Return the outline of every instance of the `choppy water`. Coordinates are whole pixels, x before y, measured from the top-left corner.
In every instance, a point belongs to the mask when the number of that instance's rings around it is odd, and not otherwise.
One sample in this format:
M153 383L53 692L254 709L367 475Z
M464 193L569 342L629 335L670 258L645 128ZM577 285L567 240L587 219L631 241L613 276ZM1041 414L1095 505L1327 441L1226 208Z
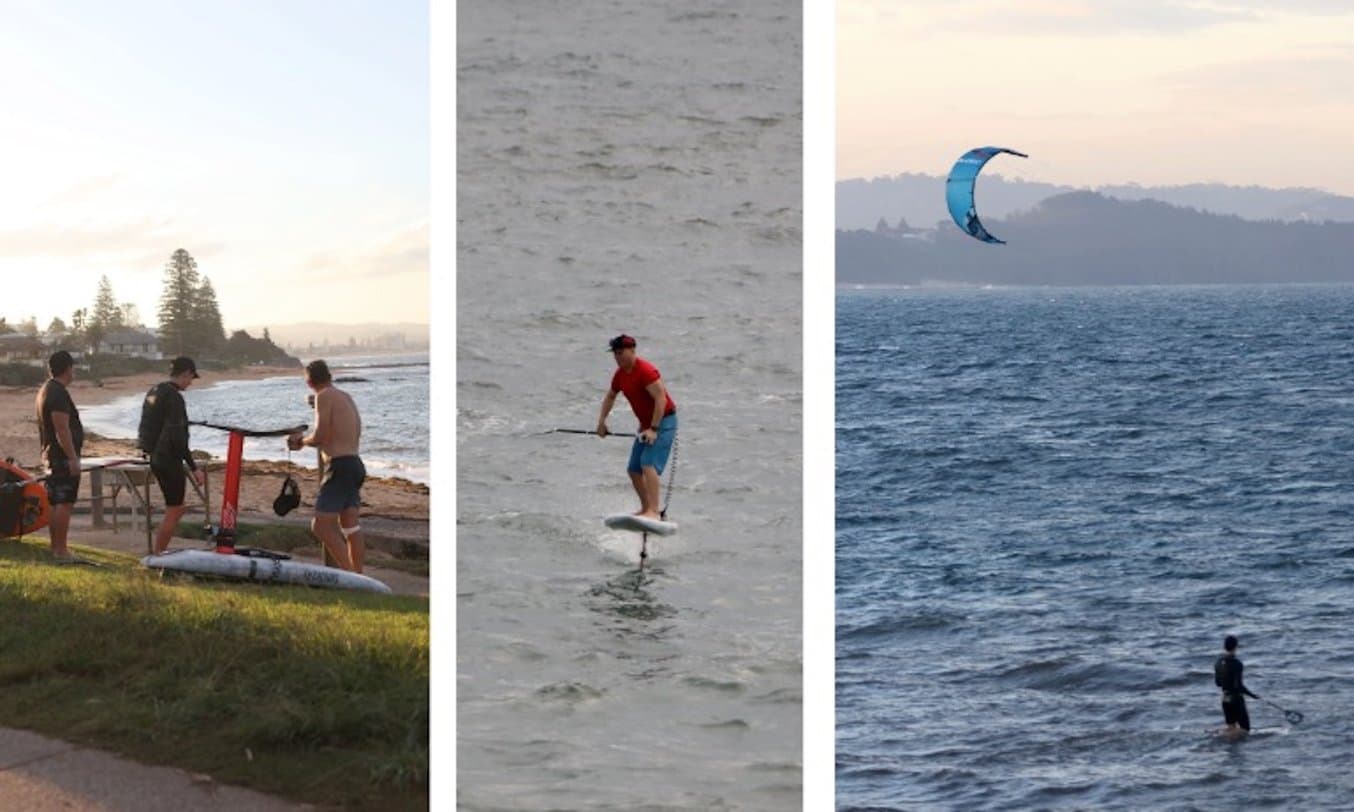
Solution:
M327 359L336 380L339 387L353 396L363 420L361 454L370 476L396 476L427 484L429 480L429 356L425 353L403 355L338 357ZM184 392L190 420L263 429L273 429L313 422L313 410L308 404L303 372L299 368L294 376L203 384L199 382ZM144 395L139 393L101 405L81 409L82 420L89 429L105 437L135 439ZM246 438L244 451L246 459L288 460L284 438ZM228 434L194 426L190 431L192 448L225 457ZM295 464L314 467L315 453L308 449L289 457Z
M1349 809L1354 801L1349 762L1354 745L1354 482L1354 287L1273 287L841 292L838 297L837 789L840 808ZM1207 734L1222 721L1210 666L1227 632L1240 635L1249 688L1307 716L1297 727L1264 703L1250 701L1251 722L1268 734L1229 744Z
M458 801L467 810L785 809L799 806L801 745L801 362L800 9L790 2L462 2L458 20ZM681 429L670 516L682 525L678 536L655 543L651 572L637 581L638 539L603 528L602 516L637 507L624 469L629 441L536 433L554 427L591 428L614 367L606 340L623 331L639 337L641 355L657 363L678 405ZM623 401L610 418L613 430L633 431L633 419Z

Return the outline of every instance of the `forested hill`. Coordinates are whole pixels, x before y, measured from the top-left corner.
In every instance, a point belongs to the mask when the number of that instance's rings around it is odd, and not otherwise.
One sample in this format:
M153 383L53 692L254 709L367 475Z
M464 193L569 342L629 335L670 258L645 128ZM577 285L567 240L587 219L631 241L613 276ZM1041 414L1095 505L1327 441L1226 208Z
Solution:
M1125 201L1090 192L1074 192L1051 197L1031 209L1000 220L983 218L989 231L1009 244L992 246L970 238L951 223L937 229L922 231L838 231L836 242L838 284L918 284L927 283L1081 285L1354 281L1354 223L1253 221L1169 205L1155 200Z
M1206 183L1171 186L1115 185L1079 190L1074 187L1005 178L995 163L981 175L977 189L978 206L984 220L1004 218L1016 212L1031 208L1050 197L1075 191L1092 191L1123 200L1155 199L1176 206L1189 207L1218 214L1234 214L1247 219L1319 222L1329 221L1354 222L1354 198L1310 188L1273 188ZM945 177L922 174L902 174L890 177L842 180L836 183L836 226L845 230L873 228L881 218L895 227L901 217L910 225L930 228L942 220L950 220L945 207Z

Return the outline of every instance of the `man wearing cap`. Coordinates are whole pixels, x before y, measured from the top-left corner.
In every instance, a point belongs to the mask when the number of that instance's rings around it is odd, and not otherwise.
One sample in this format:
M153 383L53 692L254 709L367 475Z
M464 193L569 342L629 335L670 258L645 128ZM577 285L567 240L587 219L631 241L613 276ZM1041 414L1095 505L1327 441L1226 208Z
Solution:
M149 456L151 469L160 487L166 506L164 519L157 531L155 542L155 554L161 554L166 550L186 509L185 503L186 485L185 464L199 487L204 483L204 475L197 467L190 450L188 420L183 393L199 376L192 358L181 356L172 359L169 379L151 388L144 399L138 434L138 447Z
M84 435L79 413L68 390L74 376L74 362L70 352L59 350L51 355L48 362L50 377L39 390L36 399L36 408L41 454L49 472L45 485L51 510L48 526L52 556L59 562L69 562L77 560L68 552L67 540L73 505L76 499L81 477L80 458Z
M1229 635L1224 639L1224 653L1215 662L1215 683L1222 691L1222 706L1228 733L1236 734L1250 731L1250 724L1244 697L1260 698L1245 687L1242 680L1243 674L1243 663L1235 654L1239 642L1235 636Z
M604 437L609 433L605 422L619 394L624 394L639 422L639 428L626 469L641 503L641 509L634 515L660 520L660 479L672 448L677 428L676 408L673 400L666 390L658 369L652 363L636 355L637 342L633 337L623 334L611 340L610 348L618 367L603 401L596 429L597 435Z

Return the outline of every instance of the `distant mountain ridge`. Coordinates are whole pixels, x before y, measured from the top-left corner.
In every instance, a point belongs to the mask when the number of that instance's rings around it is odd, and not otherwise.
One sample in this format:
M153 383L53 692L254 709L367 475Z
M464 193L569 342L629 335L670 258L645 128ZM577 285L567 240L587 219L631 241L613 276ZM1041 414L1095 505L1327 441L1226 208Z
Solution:
M358 342L372 341L402 334L409 344L426 345L429 340L430 328L429 324L408 322L344 324L315 321L289 324L263 325L242 328L255 336L261 336L266 326L273 341L279 344L294 347L303 347L309 344L339 344L354 339Z
M983 218L990 231L1008 242L1007 246L980 243L953 226L911 233L838 230L836 237L837 279L838 284L904 284L1091 285L1310 282L1354 282L1354 223L1253 221L1233 215L1219 215L1151 200L1128 201L1080 190L1047 198L1037 205L1003 220Z
M1124 200L1152 199L1175 205L1223 215L1231 214L1250 220L1354 222L1354 197L1337 195L1317 189L1296 187L1279 189L1209 183L1174 186L1106 185L1093 190L1103 195ZM911 227L932 228L939 222L951 221L944 202L945 176L905 173L897 176L837 181L836 188L836 226L844 230L874 228L881 217L894 227L902 217ZM1054 184L1006 179L998 172L982 174L977 191L978 208L983 220L1005 218L1018 211L1030 209L1049 197L1088 189Z

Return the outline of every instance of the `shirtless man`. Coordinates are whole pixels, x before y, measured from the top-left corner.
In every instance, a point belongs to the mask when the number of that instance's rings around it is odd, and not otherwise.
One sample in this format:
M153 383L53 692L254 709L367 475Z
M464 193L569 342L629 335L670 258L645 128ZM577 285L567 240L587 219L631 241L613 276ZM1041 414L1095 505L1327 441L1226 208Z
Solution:
M329 368L323 360L316 360L306 366L306 383L314 393L315 427L311 435L293 434L288 439L288 447L293 450L312 445L321 451L325 465L325 477L315 503L316 514L311 523L312 530L332 557L343 569L362 573L365 548L360 533L360 489L365 479L365 468L358 454L362 421L352 397L334 386Z

